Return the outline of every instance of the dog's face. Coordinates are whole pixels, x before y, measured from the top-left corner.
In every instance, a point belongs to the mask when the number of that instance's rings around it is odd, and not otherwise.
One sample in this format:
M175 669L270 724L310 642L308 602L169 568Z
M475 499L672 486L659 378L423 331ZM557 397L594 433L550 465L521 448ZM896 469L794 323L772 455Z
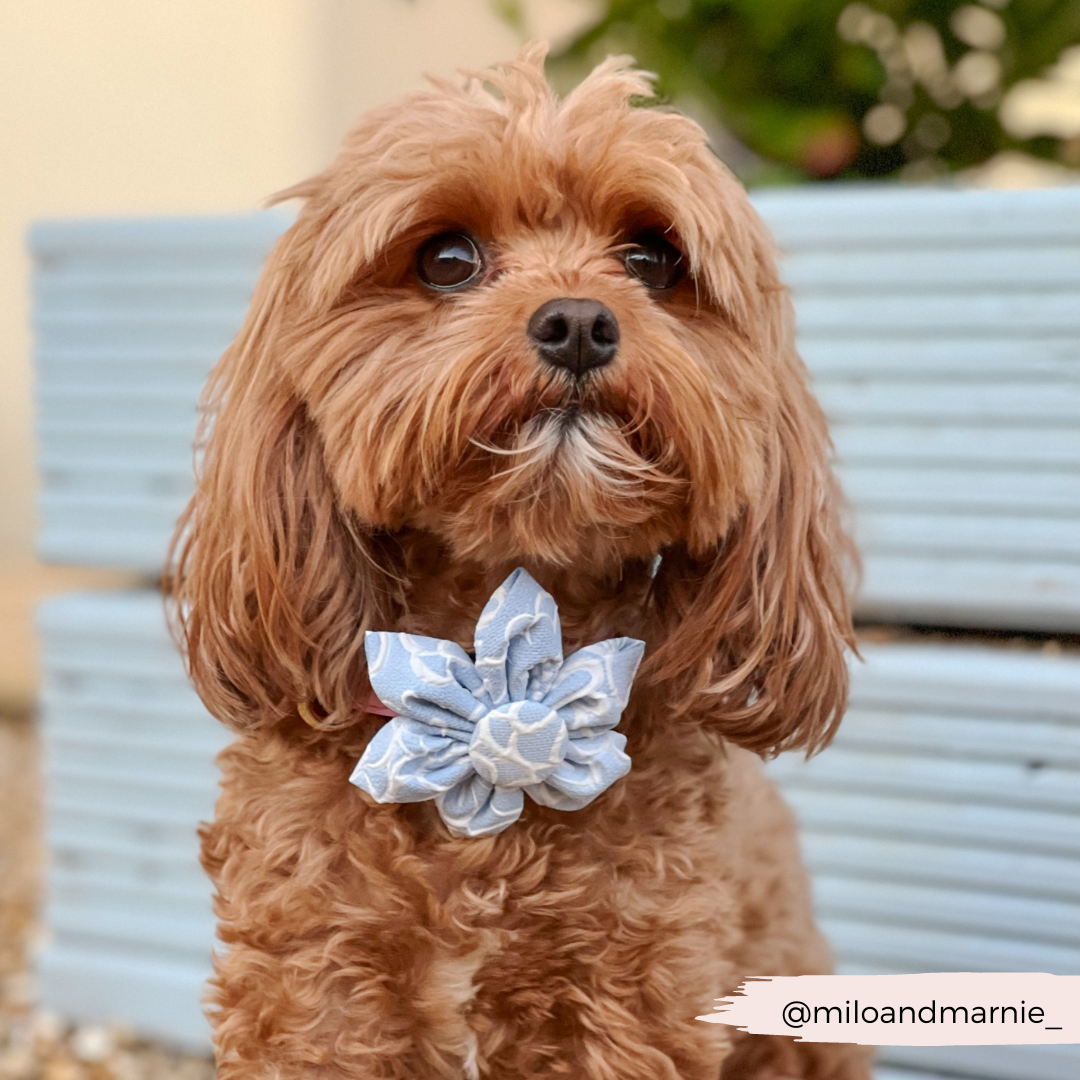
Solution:
M775 368L781 359L768 312L776 286L766 245L742 191L709 152L700 128L675 113L630 106L630 96L650 91L644 77L609 62L563 104L555 102L535 55L493 78L501 94L442 85L367 117L330 171L298 188L308 200L290 246L297 293L286 298L296 347L280 354L281 375L292 382L321 433L329 470L342 502L366 524L385 528L420 527L436 534L457 553L488 564L537 559L588 570L654 554L679 539L700 550L722 538L733 519L760 492L778 399Z
M597 603L619 604L618 581L644 579L657 553L663 560L647 591L637 590L635 627L651 646L637 685L663 683L666 703L713 719L734 740L757 749L820 741L839 715L847 682L842 651L851 629L841 575L842 549L824 425L794 350L787 297L776 276L771 243L738 184L710 153L700 128L676 113L634 104L651 92L648 78L610 60L560 103L543 80L543 50L532 47L513 64L462 87L443 83L366 116L329 170L283 194L303 197L304 207L269 259L243 330L214 373L205 403L212 422L197 493L182 524L177 592L191 605L185 633L193 676L210 709L240 728L296 720L296 703L317 699L338 728L351 724L366 697L362 631L399 626L424 590L430 550L474 580L523 564L592 582Z

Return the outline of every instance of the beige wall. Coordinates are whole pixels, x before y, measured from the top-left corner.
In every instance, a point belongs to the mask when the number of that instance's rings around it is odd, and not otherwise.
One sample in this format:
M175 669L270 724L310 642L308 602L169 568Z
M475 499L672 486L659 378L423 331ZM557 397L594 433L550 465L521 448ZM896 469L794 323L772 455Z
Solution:
M424 70L448 74L460 66L479 66L514 55L520 35L495 18L487 0L93 0L0 0L0 560L28 559L32 547L34 483L25 229L34 219L56 216L244 211L327 160L344 130L361 110L416 83ZM555 36L588 11L578 0L532 0L529 32Z

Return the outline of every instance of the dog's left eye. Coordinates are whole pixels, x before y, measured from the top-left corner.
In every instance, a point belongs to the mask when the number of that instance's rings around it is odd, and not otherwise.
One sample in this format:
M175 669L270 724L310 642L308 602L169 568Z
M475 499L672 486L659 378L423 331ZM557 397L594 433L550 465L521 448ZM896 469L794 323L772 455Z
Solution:
M483 270L483 259L478 245L471 237L460 233L444 233L429 239L419 250L417 261L417 273L423 283L429 287L438 290L448 290L459 289L477 279Z
M681 252L663 237L654 233L646 233L636 238L631 246L624 251L622 258L627 272L652 290L663 290L673 288L681 279L684 272L684 260Z

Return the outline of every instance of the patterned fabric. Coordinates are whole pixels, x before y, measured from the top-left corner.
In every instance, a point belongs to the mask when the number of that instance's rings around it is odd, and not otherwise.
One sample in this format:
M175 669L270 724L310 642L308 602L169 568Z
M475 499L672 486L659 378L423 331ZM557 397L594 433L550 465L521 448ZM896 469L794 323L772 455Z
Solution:
M563 661L559 615L554 599L523 569L518 569L500 586L484 608L475 631L475 662L456 643L403 633L367 632L365 644L372 687L384 704L399 714L378 731L357 765L350 780L382 804L434 800L444 821L455 835L475 837L501 832L521 816L525 793L540 804L562 810L581 809L629 771L631 761L624 752L625 736L612 730L620 720L645 644L632 638L610 639L582 648Z

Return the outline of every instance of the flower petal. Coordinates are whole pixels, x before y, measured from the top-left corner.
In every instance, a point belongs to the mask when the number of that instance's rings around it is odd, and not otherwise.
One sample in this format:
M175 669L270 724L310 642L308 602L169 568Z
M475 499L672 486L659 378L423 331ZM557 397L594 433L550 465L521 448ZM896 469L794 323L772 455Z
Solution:
M476 668L493 706L501 705L507 701L538 700L547 692L562 663L561 627L557 608L553 599L523 568L517 568L499 587L485 607L477 624L475 639Z
M451 832L458 836L477 837L499 833L512 824L520 817L524 804L524 799L520 790L497 790L473 772L470 776L436 801L441 816Z
M467 741L471 734L475 722L490 707L484 696L482 683L469 656L454 642L402 633L368 632L364 638L372 687L382 702L400 715L408 716Z
M426 725L399 715L382 727L367 746L350 779L352 783L366 791L379 803L399 803L423 801L433 798L451 789L474 772L468 753L467 743L433 731Z

